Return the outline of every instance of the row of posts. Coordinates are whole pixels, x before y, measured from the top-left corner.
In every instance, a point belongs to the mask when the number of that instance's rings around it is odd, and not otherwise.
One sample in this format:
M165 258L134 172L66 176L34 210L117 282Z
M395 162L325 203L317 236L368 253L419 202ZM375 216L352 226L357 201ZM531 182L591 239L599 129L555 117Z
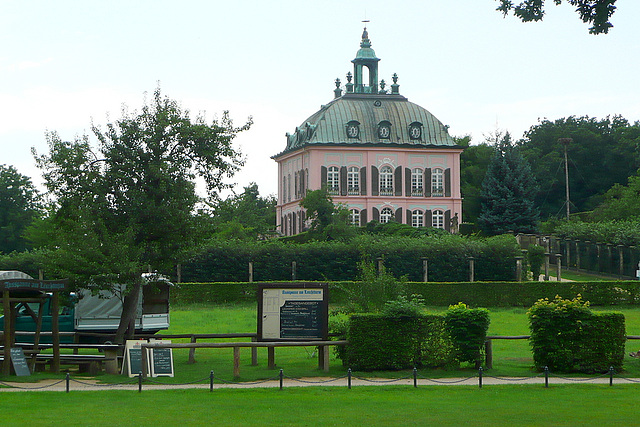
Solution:
M516 256L516 281L524 281L525 273L523 270L523 264L524 256ZM468 257L469 267L469 282L475 282L475 257ZM550 263L550 254L545 252L545 271L544 280L549 281ZM561 262L562 254L554 254L556 259L557 273L557 280L561 281L561 271L562 269ZM423 282L428 282L428 259L423 257L422 259L423 275ZM291 280L293 281L297 280L297 262L292 260L291 267ZM248 262L248 268L249 282L254 282L254 267L253 262ZM384 268L384 262L382 257L377 257L377 267L378 273L382 272Z

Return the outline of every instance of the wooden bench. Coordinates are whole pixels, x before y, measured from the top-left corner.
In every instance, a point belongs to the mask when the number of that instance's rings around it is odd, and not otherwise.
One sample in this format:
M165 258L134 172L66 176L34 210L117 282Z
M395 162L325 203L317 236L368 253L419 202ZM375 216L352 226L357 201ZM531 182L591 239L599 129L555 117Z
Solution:
M233 373L236 378L240 375L240 348L268 348L268 365L269 369L275 369L275 347L306 347L311 346L319 348L318 355L318 366L326 372L329 372L329 346L343 346L349 343L345 340L337 340L335 341L302 341L298 342L294 341L288 342L233 342L211 343L164 343L160 342L144 343L140 347L144 349L163 348L233 348ZM146 366L147 360L147 352L142 350L142 366ZM146 376L146 372L143 372L143 376Z
M122 346L115 344L60 344L60 349L72 349L74 354L60 353L60 365L78 365L80 372L94 375L99 372L104 365L105 373L112 374L119 374L118 361L118 351ZM47 344L43 343L37 345L37 350L32 343L15 343L14 347L22 347L29 359L36 353L35 361L37 365L43 366L52 362L54 355L47 353L42 353L39 351L53 348L53 344ZM78 349L90 349L97 350L103 354L78 354Z

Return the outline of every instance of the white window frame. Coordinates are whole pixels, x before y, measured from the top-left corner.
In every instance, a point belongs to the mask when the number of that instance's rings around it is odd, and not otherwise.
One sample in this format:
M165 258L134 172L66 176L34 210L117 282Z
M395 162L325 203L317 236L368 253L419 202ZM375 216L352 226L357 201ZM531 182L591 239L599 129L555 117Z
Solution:
M411 222L412 220L412 227L418 228L419 227L423 227L424 225L424 212L421 210L414 210L412 213Z
M380 212L380 223L383 224L390 222L393 217L393 210L388 207L384 207Z
M433 228L437 228L444 229L445 227L444 222L444 218L445 216L444 211L440 210L436 210L432 211L432 226Z
M354 209L350 209L350 222L352 226L360 226L360 212L358 209L352 208Z
M340 176L339 175L339 168L336 166L330 166L327 170L327 189L330 195L339 195L340 188L339 187Z
M411 195L415 197L419 197L424 195L424 177L423 170L419 168L413 168L411 175Z
M379 194L382 196L393 196L393 169L389 166L384 166L380 169L379 180Z
M431 174L431 185L432 189L431 193L432 197L444 197L444 170L440 168L433 168Z
M348 169L347 178L347 183L348 195L360 195L360 190L359 179L360 171L358 167L353 166Z

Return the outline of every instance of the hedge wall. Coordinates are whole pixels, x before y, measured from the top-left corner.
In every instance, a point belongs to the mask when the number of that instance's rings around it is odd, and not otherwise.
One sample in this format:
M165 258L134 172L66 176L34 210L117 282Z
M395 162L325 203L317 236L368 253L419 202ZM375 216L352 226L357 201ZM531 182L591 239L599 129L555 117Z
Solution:
M626 343L625 318L621 313L591 313L589 306L579 298L568 300L557 298L551 300L539 300L529 311L529 316L533 357L536 368L542 370L545 366L554 372L582 372L587 373L606 372L611 365L618 371L622 369Z
M433 367L444 366L450 361L452 345L444 324L443 316L433 315L392 317L380 314L359 314L351 316L348 335L349 345L345 348L343 364L355 370L371 371L376 370L397 370L418 367Z
M462 301L474 306L492 307L505 306L530 307L539 299L544 298L553 299L556 295L571 299L579 294L593 305L617 305L640 304L640 281L615 281L611 282L501 282L421 283L413 282L407 283L408 294L414 293L422 295L427 305L440 306L448 306ZM172 290L171 302L179 305L195 303L224 303L240 301L256 301L255 291L258 283L234 282L220 283L185 283L176 285ZM345 293L340 288L349 286L350 282L329 282L330 302L337 304L345 301Z
M361 236L349 242L312 242L301 244L284 243L279 241L258 242L216 241L204 249L190 260L182 265L182 280L186 282L232 282L248 280L248 263L253 262L254 281L275 281L292 280L292 261L297 263L296 279L307 281L343 281L356 280L358 276L357 264L364 256L374 260L379 257L383 257L387 270L397 277L406 276L411 281L418 281L423 279L423 258L428 259L428 272L430 280L450 282L469 280L469 257L475 257L475 279L480 280L513 280L515 276L515 256L521 254L514 236L499 236L486 239L465 238L457 235L443 235L418 238L400 237Z

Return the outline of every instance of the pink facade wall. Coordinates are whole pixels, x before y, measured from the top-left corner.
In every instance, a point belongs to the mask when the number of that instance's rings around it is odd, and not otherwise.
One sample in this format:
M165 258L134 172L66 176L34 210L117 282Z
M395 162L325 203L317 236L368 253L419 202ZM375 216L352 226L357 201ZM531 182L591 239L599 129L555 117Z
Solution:
M314 190L320 188L322 184L321 170L323 166L328 168L332 166L367 168L366 195L332 196L335 203L340 203L350 208L372 212L375 207L380 211L387 206L395 212L399 207L403 210L433 210L450 211L451 216L458 214L459 222L462 222L462 200L460 192L460 154L462 150L458 148L444 148L432 149L404 147L400 148L370 147L366 148L354 147L324 147L312 146L281 156L276 160L279 165L278 186L277 225L284 234L295 234L301 231L300 213L303 209L298 205L306 189ZM394 170L399 166L406 168L438 168L450 170L450 179L451 197L413 197L406 195L405 175L402 176L402 196L372 196L373 185L370 166L375 166L379 170L384 166L389 166ZM283 231L281 222L288 214L298 219L296 226ZM305 173L304 182L298 181L298 192L296 193L296 172L308 170L308 181ZM402 222L407 223L407 218L403 215ZM367 220L373 219L370 215Z

